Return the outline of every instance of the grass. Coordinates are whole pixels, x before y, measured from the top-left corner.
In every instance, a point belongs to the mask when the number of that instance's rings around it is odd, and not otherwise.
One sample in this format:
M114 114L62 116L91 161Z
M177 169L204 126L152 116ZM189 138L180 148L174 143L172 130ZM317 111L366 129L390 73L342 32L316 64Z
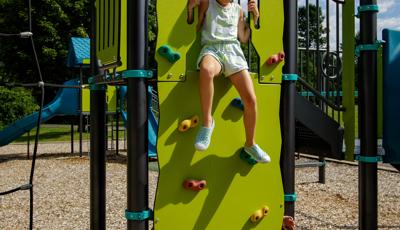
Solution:
M41 142L65 142L71 140L71 129L70 125L62 125L46 124L41 125L39 140ZM14 143L22 143L28 141L28 134L26 133L14 141ZM36 132L36 127L30 131L29 139L32 143L34 141ZM74 131L73 135L75 140L79 140L79 133L77 130L77 126L74 126ZM83 132L83 140L89 140L90 136L88 132ZM124 131L119 129L119 137L120 139L124 137ZM108 135L111 139L111 127L109 127ZM114 139L115 137L115 128L114 130Z

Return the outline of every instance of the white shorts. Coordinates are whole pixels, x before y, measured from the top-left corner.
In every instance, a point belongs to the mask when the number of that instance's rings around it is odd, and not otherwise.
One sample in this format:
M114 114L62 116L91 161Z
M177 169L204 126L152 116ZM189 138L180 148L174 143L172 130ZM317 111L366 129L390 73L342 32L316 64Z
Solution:
M227 77L232 75L243 70L248 70L248 66L239 42L237 43L220 43L204 45L201 51L197 61L197 68L200 69L200 64L205 55L211 55L220 63L221 67L221 72Z

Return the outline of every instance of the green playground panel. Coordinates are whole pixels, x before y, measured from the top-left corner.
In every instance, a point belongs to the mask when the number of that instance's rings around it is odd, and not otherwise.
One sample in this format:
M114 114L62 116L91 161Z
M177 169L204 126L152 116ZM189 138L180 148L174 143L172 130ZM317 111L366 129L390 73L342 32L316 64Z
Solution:
M119 35L120 35L119 29L120 11L120 5L121 1L115 0L96 0L96 45L97 57L101 65L106 65L118 62L118 45L120 41ZM121 9L126 9L126 7L121 7ZM121 18L122 21L125 18Z
M355 27L355 20L354 16L355 2L354 0L346 0L346 4L343 4L343 21L342 19L343 27L343 73L342 71L343 79L342 85L343 89L343 93L342 104L346 109L343 113L343 119L345 131L344 134L345 144L346 148L345 157L348 160L354 160L355 138L355 125L356 121L355 116L355 101L354 97L355 85L355 45L354 41L355 33L354 29Z
M377 115L377 120L378 118L377 125L377 137L379 138L383 138L383 49L381 46L378 50L377 55L377 110L378 108Z
M281 137L279 116L280 84L258 84L258 75L253 80L258 98L258 105L259 117L257 125L256 137L258 144L268 152L272 160L270 164L257 164L253 166L241 159L240 155L245 139L243 123L243 111L231 105L232 99L237 98L238 94L228 79L220 77L215 80L215 90L213 116L216 124L210 148L204 152L199 152L194 149L195 136L200 126L190 129L185 132L178 131L179 122L195 115L200 115L198 88L198 72L192 72L187 75L185 82L159 82L158 86L160 109L160 115L157 145L158 158L160 170L154 213L154 229L280 229L282 222L284 207L284 199L280 165ZM208 186L203 191L197 191L185 190L182 184L187 179L206 180ZM251 223L249 219L252 213L265 205L269 206L270 213L258 223Z
M167 1L159 0L157 4L158 37L156 49L167 44L173 51L180 54L182 58L172 63L156 52L156 58L158 65L158 88L160 108L160 116L157 147L160 172L154 210L154 228L159 229L280 229L284 210L283 189L279 163L281 147L281 137L279 117L280 91L281 73L282 62L272 66L262 66L259 74L251 74L257 95L259 115L256 134L259 145L267 150L273 161L268 165L258 164L252 166L240 158L241 149L244 143L243 111L231 106L231 101L239 96L227 78L219 77L215 80L215 89L213 115L216 123L212 144L206 152L196 152L193 145L198 126L183 133L177 131L179 122L195 115L201 115L198 94L196 60L200 50L199 34L195 30L197 19L197 10L194 24L190 25L186 24L186 0ZM261 6L261 28L255 32L253 27L253 44L260 55L261 65L272 55L283 50L282 38L283 28L283 1L273 1ZM182 185L185 179L207 180L207 188L198 192L185 190ZM250 223L250 216L265 205L270 208L270 213L258 223Z
M107 87L106 96L106 101L107 105L106 110L110 112L114 112L116 111L117 101L117 91L115 86L109 86ZM82 112L89 113L90 111L90 89L88 88L83 88L82 91Z
M260 17L259 21L260 25L259 29L256 29L253 24L252 18L251 16L252 42L256 50L260 60L260 79L260 83L280 83L282 80L282 68L284 64L284 61L271 65L267 65L266 63L269 57L283 51L283 36L284 22L283 1L274 0L273 1L263 2L259 5Z
M82 112L88 113L89 111L90 113L90 89L88 88L83 88L82 91Z
M116 70L119 72L123 71L127 69L127 62L126 64L127 56L127 0L121 0L121 9L120 16L121 14L120 42L120 49L121 65Z
M111 85L107 86L106 99L107 107L107 111L117 111L117 93L116 86L109 86Z

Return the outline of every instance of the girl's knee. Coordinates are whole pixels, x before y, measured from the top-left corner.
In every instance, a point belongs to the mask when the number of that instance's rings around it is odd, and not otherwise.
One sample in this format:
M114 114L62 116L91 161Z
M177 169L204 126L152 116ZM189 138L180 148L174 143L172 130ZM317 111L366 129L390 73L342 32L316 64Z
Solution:
M250 94L246 96L247 97L242 98L244 105L249 108L256 108L257 106L257 99L255 94Z
M202 78L206 78L213 79L216 74L216 70L212 66L201 64L200 67L200 75Z

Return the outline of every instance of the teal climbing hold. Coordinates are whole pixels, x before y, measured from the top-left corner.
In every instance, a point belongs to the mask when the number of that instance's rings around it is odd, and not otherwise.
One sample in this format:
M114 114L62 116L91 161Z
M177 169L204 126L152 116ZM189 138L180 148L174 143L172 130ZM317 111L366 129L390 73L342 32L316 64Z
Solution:
M158 52L162 57L166 58L169 62L174 63L180 59L181 57L180 53L177 52L173 50L170 46L166 45L161 45L163 46L159 47Z
M240 158L248 163L248 164L253 165L257 164L257 161L253 158L247 153L246 153L243 148L240 153Z

